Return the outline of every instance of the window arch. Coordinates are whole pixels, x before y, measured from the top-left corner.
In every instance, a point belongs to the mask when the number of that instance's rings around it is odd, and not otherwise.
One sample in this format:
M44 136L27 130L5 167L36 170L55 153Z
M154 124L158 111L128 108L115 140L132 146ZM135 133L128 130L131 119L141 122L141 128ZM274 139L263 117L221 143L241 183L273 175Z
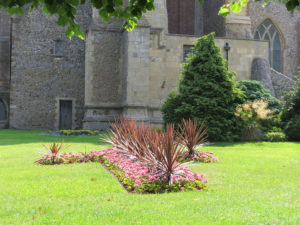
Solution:
M269 60L270 66L279 72L282 72L282 43L279 32L272 22L269 20L265 20L257 29L255 33L254 38L256 40L267 40L269 43Z
M1 98L0 99L0 121L7 120L7 116L6 109L5 105Z

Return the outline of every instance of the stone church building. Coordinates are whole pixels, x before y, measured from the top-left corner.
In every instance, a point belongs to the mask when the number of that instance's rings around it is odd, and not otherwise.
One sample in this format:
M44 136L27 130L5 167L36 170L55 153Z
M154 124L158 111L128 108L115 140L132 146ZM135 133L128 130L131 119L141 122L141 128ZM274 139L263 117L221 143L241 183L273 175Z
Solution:
M0 12L0 128L35 129L66 129L70 128L104 129L118 114L124 114L132 118L158 126L162 122L160 107L169 92L176 88L181 68L181 64L198 37L212 32L216 32L216 42L229 62L229 68L237 73L237 80L250 79L260 80L277 97L294 84L300 62L300 11L288 12L283 4L271 2L263 9L260 4L252 2L239 14L232 14L225 18L218 16L217 12L223 1L213 0L206 1L202 7L194 0L155 0L156 11L146 13L140 21L138 27L131 32L127 32L121 29L123 21L113 20L106 24L102 22L97 13L89 4L80 7L77 19L86 33L85 41L74 37L71 41L65 37L64 30L55 23L56 18L43 15L41 11L37 10L23 17L15 16L11 19L5 11Z

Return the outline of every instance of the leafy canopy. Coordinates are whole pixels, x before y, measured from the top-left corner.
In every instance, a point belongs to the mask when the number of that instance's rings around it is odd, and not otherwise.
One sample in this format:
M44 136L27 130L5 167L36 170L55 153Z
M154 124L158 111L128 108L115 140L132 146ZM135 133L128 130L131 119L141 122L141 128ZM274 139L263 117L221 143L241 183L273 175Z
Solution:
M7 8L10 15L17 14L24 15L24 6L30 6L30 11L37 8L42 4L43 12L47 15L52 15L56 14L58 17L57 24L62 27L68 27L66 32L66 36L70 38L74 35L84 39L84 34L81 29L81 26L76 22L75 17L77 13L77 7L89 1L86 0L0 0L0 8ZM134 28L137 24L137 20L141 18L142 14L148 11L154 10L154 0L131 0L127 1L121 0L90 0L92 6L98 10L100 16L106 23L110 18L114 17L122 19L125 19L124 28L130 30Z
M234 12L235 13L240 13L244 7L248 5L249 0L231 0L226 4L225 4L221 7L219 11L219 15L226 16L230 13L230 11ZM278 0L281 2L285 3L286 7L288 11L292 11L300 6L300 0ZM263 2L262 5L264 7L267 5L270 0L254 0L258 2Z
M24 6L30 6L31 10L38 8L41 3L41 5L45 14L58 15L58 19L57 24L63 27L67 27L66 36L70 38L74 35L84 39L84 34L81 29L80 25L76 22L75 17L77 13L77 6L84 4L89 0L0 0L0 8L7 8L10 14L24 14ZM119 18L125 20L124 26L128 31L133 29L137 24L137 22L141 17L143 13L154 10L154 0L90 0L93 7L97 9L101 18L106 22L113 17ZM228 4L223 5L218 14L225 16L229 14L229 9L235 13L239 13L247 4L249 0L230 0ZM299 6L300 0L281 0L286 3L286 7L288 10L292 10ZM263 6L266 5L269 0L263 0ZM197 0L202 4L203 0ZM255 0L258 1L262 1L262 0Z

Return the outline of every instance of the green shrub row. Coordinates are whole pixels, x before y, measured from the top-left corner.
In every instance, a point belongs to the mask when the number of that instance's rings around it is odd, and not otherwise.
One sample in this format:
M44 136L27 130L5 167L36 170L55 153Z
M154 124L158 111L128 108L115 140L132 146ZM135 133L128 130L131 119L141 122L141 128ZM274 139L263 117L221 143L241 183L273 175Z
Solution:
M95 136L100 134L101 133L97 130L91 131L93 130L60 130L59 132L62 134L60 135L71 136L87 135L91 135Z

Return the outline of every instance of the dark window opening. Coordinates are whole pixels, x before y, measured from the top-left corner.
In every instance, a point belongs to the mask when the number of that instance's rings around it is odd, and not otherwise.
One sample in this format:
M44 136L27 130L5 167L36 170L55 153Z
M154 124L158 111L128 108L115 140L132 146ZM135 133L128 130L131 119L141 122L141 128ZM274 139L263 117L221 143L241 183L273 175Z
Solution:
M54 43L54 46L53 55L58 57L62 57L64 54L64 42L60 40L56 40Z
M0 101L0 121L8 120L7 119L7 114L5 105L3 101L2 100L1 98Z
M183 55L183 60L185 63L187 58L189 54L189 53L193 53L194 51L193 47L195 46L189 45L184 45L183 48L183 52L184 50Z

